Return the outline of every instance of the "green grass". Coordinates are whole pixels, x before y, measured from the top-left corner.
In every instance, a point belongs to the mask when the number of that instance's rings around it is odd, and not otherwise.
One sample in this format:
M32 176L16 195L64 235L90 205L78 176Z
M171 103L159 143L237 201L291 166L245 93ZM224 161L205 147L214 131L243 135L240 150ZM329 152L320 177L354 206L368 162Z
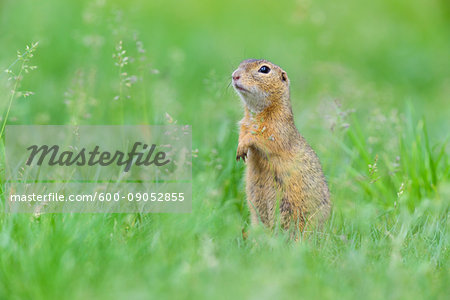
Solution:
M39 68L25 75L15 90L35 93L27 98L13 96L12 107L8 108L14 81L8 81L8 74L0 75L0 110L3 124L8 110L8 124L167 124L170 119L166 113L180 124L191 124L193 128L193 148L199 152L193 160L193 208L190 214L46 214L39 216L1 213L0 218L0 299L108 299L112 298L225 299L446 299L450 293L449 230L450 169L449 164L450 54L450 8L446 1L386 0L367 3L354 0L332 3L328 1L197 1L114 1L105 5L100 1L9 1L0 2L0 69L6 69L16 58L14 52L37 40L39 44L30 63ZM242 59L264 57L283 67L290 77L293 109L297 126L319 155L331 190L333 205L332 217L322 230L305 234L299 243L291 242L283 231L270 232L260 228L251 232L248 240L243 240L241 231L249 228L243 178L244 164L234 161L238 132L236 124L243 114L240 102L229 84L230 74ZM120 40L130 61L121 67L115 65ZM0 180L4 183L4 159L0 163ZM0 211L6 209L2 200Z

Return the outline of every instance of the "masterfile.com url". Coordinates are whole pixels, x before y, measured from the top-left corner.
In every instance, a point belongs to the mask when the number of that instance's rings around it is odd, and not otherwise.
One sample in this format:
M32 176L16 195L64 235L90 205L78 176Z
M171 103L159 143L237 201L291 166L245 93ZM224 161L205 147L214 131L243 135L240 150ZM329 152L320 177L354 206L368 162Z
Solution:
M51 192L46 194L38 194L34 193L30 194L10 194L10 201L15 202L93 202L97 200L98 193L96 192L92 194L72 194L66 195L59 193L55 193ZM102 200L98 199L100 202Z

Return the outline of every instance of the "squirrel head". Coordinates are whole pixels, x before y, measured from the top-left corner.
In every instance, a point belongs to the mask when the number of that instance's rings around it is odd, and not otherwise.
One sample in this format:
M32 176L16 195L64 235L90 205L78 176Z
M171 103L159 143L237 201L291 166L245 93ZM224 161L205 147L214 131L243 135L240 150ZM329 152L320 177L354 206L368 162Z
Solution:
M268 61L260 59L249 59L243 61L236 70L232 73L232 84L238 94L246 106L254 113L258 113L270 106L277 105L286 105L290 106L289 99L289 80L285 71L278 66Z

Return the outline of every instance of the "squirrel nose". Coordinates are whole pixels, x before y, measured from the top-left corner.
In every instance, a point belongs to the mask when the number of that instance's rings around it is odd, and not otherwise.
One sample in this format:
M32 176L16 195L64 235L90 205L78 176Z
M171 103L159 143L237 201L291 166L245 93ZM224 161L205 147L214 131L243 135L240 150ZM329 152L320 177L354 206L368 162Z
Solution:
M235 73L232 74L232 79L236 81L236 80L240 79L240 75Z

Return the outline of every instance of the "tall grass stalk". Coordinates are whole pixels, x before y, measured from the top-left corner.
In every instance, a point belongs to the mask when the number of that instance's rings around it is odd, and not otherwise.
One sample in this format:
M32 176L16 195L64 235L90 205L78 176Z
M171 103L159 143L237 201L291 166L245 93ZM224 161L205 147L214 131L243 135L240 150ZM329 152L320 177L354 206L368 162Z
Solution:
M8 80L14 80L13 86L9 100L8 106L5 115L0 132L0 140L3 136L4 130L7 122L13 101L18 93L17 91L23 78L23 73L27 73L37 68L36 66L32 66L28 65L28 64L33 56L33 53L36 49L38 45L38 42L31 44L31 47L27 45L25 53L17 52L17 58L5 71L9 76ZM16 74L11 70L17 62L21 63L18 73ZM32 95L32 92L24 92L20 95L27 96Z

